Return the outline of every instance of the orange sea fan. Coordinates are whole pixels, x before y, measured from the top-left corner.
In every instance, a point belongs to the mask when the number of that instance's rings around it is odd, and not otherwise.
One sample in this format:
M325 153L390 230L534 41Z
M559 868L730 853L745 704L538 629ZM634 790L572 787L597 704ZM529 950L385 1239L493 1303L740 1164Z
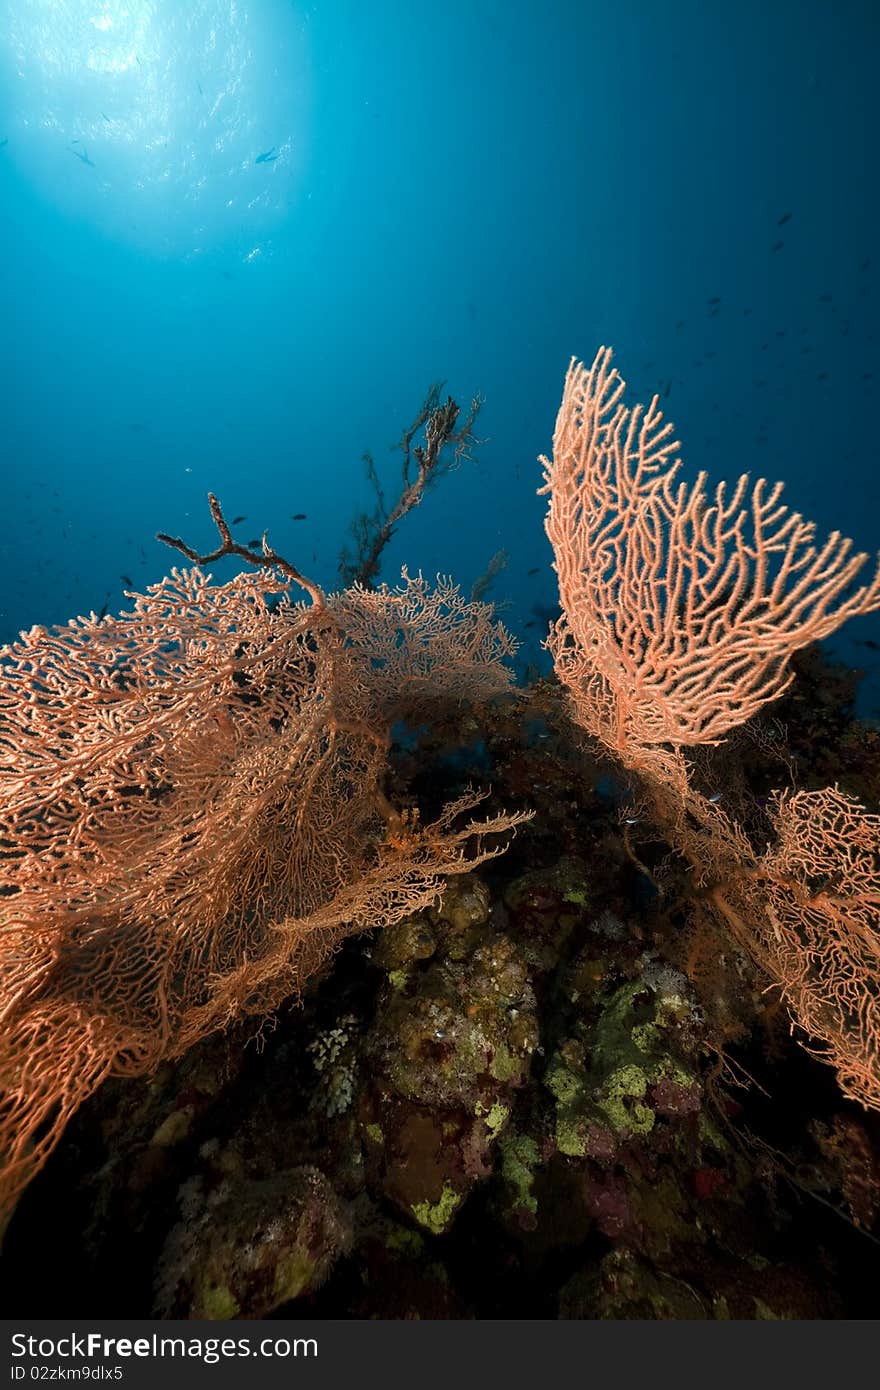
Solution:
M0 679L0 835L3 863L0 941L0 1207L8 1207L54 1146L68 1117L106 1074L141 1074L241 1014L263 1015L299 989L346 934L398 920L437 897L446 875L466 870L501 851L496 832L513 830L525 817L505 814L456 829L453 821L481 799L466 793L435 822L405 834L382 789L391 722L427 708L431 698L503 693L512 678L500 661L512 643L484 606L465 604L451 584L432 590L418 577L396 590L349 590L310 607L289 602L286 581L266 571L214 586L200 570L174 571L119 617L78 619L56 632L36 627L2 652Z

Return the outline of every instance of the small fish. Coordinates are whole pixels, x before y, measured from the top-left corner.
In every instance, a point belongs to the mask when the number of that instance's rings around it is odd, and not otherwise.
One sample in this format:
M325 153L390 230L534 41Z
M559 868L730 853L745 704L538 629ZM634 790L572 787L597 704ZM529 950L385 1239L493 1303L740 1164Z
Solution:
M642 817L625 817L623 822L627 825L634 825L639 823Z
M781 239L771 245L771 252L777 252L782 249L785 243Z
M247 519L246 515L241 515L234 517L231 524L235 525L239 524L243 522Z
M856 641L855 645L867 648L872 651L876 651L880 652L880 644L871 639L863 639Z
M119 576L128 588L133 588L133 581L128 575L122 574Z
M82 151L82 152L72 149L72 147L68 147L71 153L82 163L90 167L97 167L88 156L85 146ZM79 143L78 141L72 143Z
M291 514L291 519L295 521L301 521L307 519L307 514L303 513Z
M535 567L527 570L527 576L531 577L539 573L540 567Z
M248 548L259 548L261 545L261 541L258 539L252 539L247 542Z
M787 223L791 219L792 215L790 212L786 212L777 221L776 225L780 227Z
M722 801L723 797L723 793L721 791L717 791L710 796L707 800L712 804L717 804Z
M99 620L103 618L107 614L108 606L108 600L106 600L102 606L98 615Z
M722 302L720 296L716 296L711 298L707 301L709 305L718 305Z
M203 96L203 90L201 84L202 83L197 82L197 86L199 94Z
M274 146L268 150L261 153L255 159L255 164L259 164L268 162L272 162L279 157L275 150Z

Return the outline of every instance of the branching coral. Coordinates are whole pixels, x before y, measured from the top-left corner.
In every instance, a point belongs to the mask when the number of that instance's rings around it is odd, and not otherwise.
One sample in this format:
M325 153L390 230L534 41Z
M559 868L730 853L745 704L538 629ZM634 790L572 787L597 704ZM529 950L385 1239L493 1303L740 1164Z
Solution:
M794 651L831 633L850 616L880 609L880 569L863 585L857 583L868 558L837 532L818 543L815 526L780 502L782 487L741 476L729 495L723 482L710 495L703 472L691 486L677 479L676 443L655 396L647 410L623 404L624 382L601 347L590 369L571 362L542 491L550 495L546 527L554 549L562 612L548 639L558 675L569 690L573 717L642 780L644 809L691 865L696 886L782 992L798 1024L823 1047L847 1094L880 1109L880 901L877 878L880 821L833 790L779 797L774 810L778 844L761 859L736 821L694 789L683 749L717 741L779 695L792 680L789 662Z
M0 1206L7 1207L53 1148L70 1114L107 1074L142 1074L243 1013L261 1017L299 989L348 933L398 921L436 898L445 879L500 853L499 832L512 832L527 816L505 814L460 824L482 797L464 793L427 826L402 816L388 801L383 785L392 722L427 711L433 698L482 698L507 690L511 679L501 660L513 644L482 606L465 603L448 582L431 591L421 578L373 593L357 588L327 597L306 582L312 604L293 604L287 594L292 571L270 563L218 587L198 568L172 573L119 617L77 619L54 633L37 627L3 650L0 686L0 837L4 866L0 995Z

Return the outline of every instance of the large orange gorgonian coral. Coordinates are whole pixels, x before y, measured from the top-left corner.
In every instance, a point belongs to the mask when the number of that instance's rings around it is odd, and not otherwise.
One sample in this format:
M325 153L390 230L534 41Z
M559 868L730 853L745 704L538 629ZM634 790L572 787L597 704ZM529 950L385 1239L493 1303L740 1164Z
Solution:
M780 502L782 486L742 475L729 493L723 481L710 493L705 472L690 485L678 479L677 444L654 396L648 408L624 405L625 383L611 363L611 350L601 347L590 369L571 361L554 433L552 459L542 458L549 505L545 526L554 550L562 613L548 640L558 675L570 690L576 719L629 767L675 781L684 795L684 774L677 749L715 741L781 694L791 680L789 657L798 649L833 632L848 617L880 608L880 566L870 583L854 587L868 556L852 553L852 543L835 532L820 544L815 526Z
M482 797L467 792L426 826L391 807L383 785L392 722L426 713L433 699L485 698L508 689L512 678L502 662L514 644L485 605L466 603L449 582L432 589L420 578L372 593L357 587L326 598L315 588L311 607L289 601L286 581L272 568L216 586L197 567L165 578L119 617L78 619L52 632L36 627L0 652L0 838L4 873L0 905L0 1209L7 1208L51 1151L71 1113L107 1074L142 1074L241 1014L262 1016L298 990L346 934L396 921L436 899L446 875L464 872L501 851L498 832L510 832L528 816L512 814L458 824Z
M778 845L759 858L733 817L694 790L682 749L717 741L782 693L792 679L789 660L796 650L833 632L848 617L880 609L880 567L868 583L857 584L868 558L837 532L817 542L816 527L780 502L782 486L741 476L729 494L723 482L710 494L704 472L690 485L678 479L677 444L654 396L648 410L623 404L624 382L601 347L590 369L571 361L541 491L550 495L546 529L553 546L562 611L548 638L557 673L569 691L574 719L640 778L645 809L689 863L706 901L781 991L796 1021L836 1067L844 1094L880 1109L880 820L834 790L778 796L775 807Z

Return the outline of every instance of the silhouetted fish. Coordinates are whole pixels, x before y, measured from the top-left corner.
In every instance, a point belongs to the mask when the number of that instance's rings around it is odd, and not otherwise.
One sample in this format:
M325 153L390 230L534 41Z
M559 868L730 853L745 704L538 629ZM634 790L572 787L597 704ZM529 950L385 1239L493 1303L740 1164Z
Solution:
M781 240L774 243L771 248L771 252L776 252L782 249L784 245L784 241Z
M133 588L133 580L128 576L124 574L120 575L121 580L125 583L128 588Z
M549 624L557 621L561 614L561 608L558 602L552 607L538 603L532 605L531 612L541 621Z
M295 521L301 521L307 519L307 514L303 513L299 513L295 514L292 514L291 519Z
M241 523L247 519L246 515L240 515L235 517L234 517L231 524L236 525Z
M791 219L792 214L788 212L782 215L777 221L776 225L781 227Z

